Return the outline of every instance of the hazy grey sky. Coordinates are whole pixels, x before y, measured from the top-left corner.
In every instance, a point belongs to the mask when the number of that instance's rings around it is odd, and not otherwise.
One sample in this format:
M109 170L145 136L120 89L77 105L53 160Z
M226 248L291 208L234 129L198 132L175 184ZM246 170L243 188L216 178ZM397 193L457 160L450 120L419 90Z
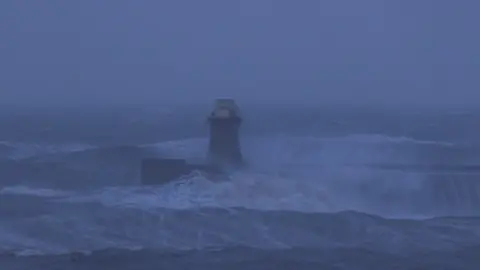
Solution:
M267 100L304 102L373 103L480 103L479 75L480 63L479 2L472 0L288 0L87 0L77 1L55 0L33 1L23 0L1 0L0 5L0 103L27 103L104 101L113 103L150 101L211 99L220 96L229 96L247 100Z

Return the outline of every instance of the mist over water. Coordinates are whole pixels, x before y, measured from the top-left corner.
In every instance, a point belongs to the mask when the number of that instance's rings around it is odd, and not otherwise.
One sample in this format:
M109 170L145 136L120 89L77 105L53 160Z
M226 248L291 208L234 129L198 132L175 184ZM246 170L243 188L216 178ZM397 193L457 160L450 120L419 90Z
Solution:
M31 107L106 106L113 104L161 104L191 100L207 102L219 96L229 96L246 101L264 103L292 103L325 106L333 104L340 106L384 106L401 108L446 107L462 108L466 106L474 108L478 105L478 80L473 70L478 70L479 62L476 52L480 39L475 35L478 3L471 1L456 2L427 0L420 2L372 0L362 1L309 1L303 2L259 0L237 1L135 2L120 0L108 5L96 1L19 3L15 1L3 1L0 5L0 33L4 40L0 45L0 101L3 107Z

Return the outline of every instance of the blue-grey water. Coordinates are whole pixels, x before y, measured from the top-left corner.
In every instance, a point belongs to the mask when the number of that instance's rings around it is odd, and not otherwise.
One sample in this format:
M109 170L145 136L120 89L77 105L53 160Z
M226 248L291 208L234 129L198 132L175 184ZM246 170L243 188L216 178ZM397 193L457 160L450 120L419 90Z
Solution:
M211 181L200 174L194 174L164 186L144 187L139 185L139 163L142 157L156 155L198 160L205 156L207 129L204 117L211 107L198 105L193 108L175 106L108 108L79 108L16 110L2 109L0 120L0 269L213 269L480 269L480 179L476 169L461 171L466 165L480 165L480 114L474 111L374 109L370 108L346 109L300 108L292 106L265 108L243 106L245 122L242 132L242 148L250 166L246 170L233 173L224 181ZM441 165L418 171L415 165ZM394 166L376 167L370 164L389 164ZM441 168L455 165L456 171Z

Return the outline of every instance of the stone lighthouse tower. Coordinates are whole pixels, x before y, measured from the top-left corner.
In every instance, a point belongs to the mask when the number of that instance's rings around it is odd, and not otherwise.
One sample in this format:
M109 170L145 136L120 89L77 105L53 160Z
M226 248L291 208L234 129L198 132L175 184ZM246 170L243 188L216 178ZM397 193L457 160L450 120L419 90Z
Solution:
M242 121L238 106L233 99L216 99L213 110L208 118L210 129L209 145L208 147L207 162L212 166L224 168L241 167L243 164L243 157L240 150L239 131Z

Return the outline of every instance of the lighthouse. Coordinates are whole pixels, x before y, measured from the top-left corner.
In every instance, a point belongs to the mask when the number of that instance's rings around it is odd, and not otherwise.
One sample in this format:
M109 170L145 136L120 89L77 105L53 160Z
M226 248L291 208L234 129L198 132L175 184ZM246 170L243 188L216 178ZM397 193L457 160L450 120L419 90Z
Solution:
M153 185L164 184L190 174L195 171L203 172L212 176L222 176L232 169L239 169L243 167L244 163L240 147L240 143L239 132L242 120L238 107L233 99L217 99L214 103L214 107L208 117L208 121L210 129L208 143L208 147L206 160L199 164L193 164L189 163L184 159L161 157L148 157L142 159L140 173L141 183L145 185Z
M207 161L208 164L214 167L221 168L236 168L241 167L244 163L241 151L239 135L240 127L242 123L242 119L239 108L233 99L217 99L214 104L214 108L208 118L208 122L210 127L210 133L208 146Z

